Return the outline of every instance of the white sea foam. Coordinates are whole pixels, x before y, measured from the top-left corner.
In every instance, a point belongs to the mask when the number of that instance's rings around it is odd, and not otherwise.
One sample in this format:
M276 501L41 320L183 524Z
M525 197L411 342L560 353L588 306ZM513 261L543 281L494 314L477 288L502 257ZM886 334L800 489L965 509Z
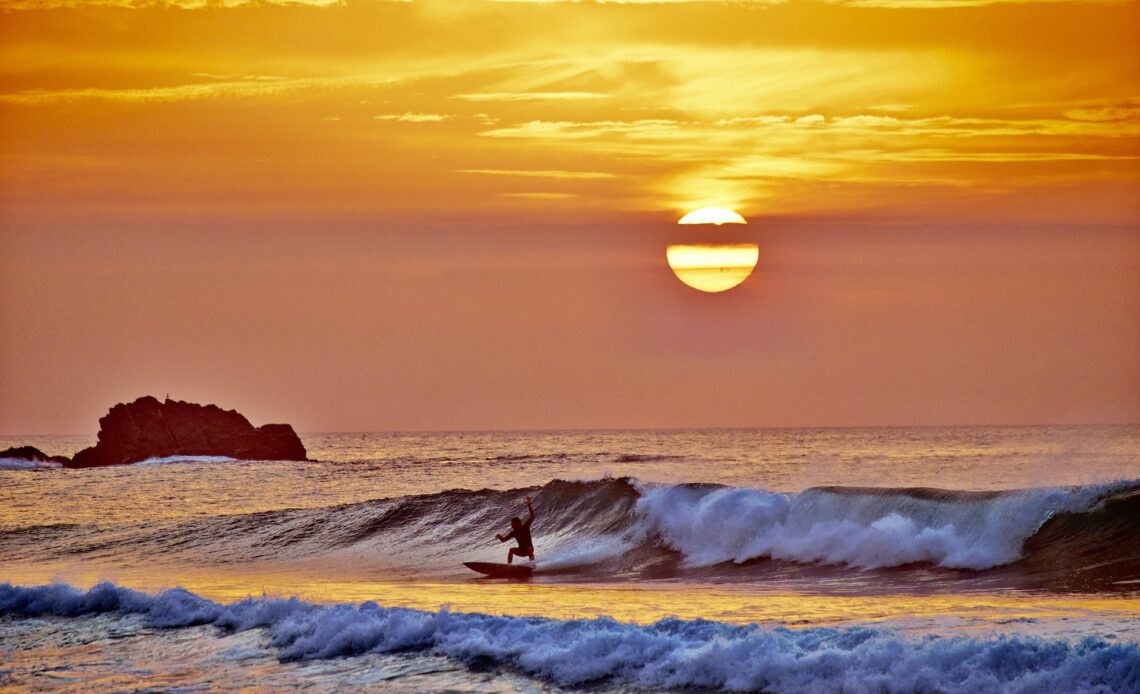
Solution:
M135 465L144 466L184 463L217 463L238 462L238 459L225 456L193 455L171 455L173 456L154 457L135 463Z
M1029 490L990 496L961 495L950 497L911 495L900 491L884 493L814 489L796 494L784 494L749 488L707 488L681 485L646 488L636 505L646 532L658 535L666 545L683 553L689 565L701 566L766 557L809 563L843 564L866 569L925 562L951 568L986 569L1018 560L1023 543L1054 513L1085 510L1110 487Z
M540 558L535 563L536 568L543 571L557 571L593 565L618 557L631 551L635 546L635 541L629 537L622 537L609 535L586 540L577 540L553 547L548 551L552 558Z
M791 692L1049 692L1140 692L1140 645L1088 637L1076 643L1021 637L908 639L888 630L862 627L793 630L669 619L647 626L623 624L608 618L569 621L385 608L375 604L320 606L297 600L258 599L223 606L177 588L152 596L105 583L85 592L63 585L24 587L0 584L0 617L73 617L95 613L141 613L152 627L168 628L212 623L231 632L264 627L281 660L306 660L391 652L420 651L486 667L491 662L561 686L607 683L659 689L690 687Z
M39 470L63 468L62 464L54 461L32 461L24 459L12 458L0 458L0 470Z
M173 456L152 457L134 464L138 466L147 466L186 463L219 463L238 462L238 459L225 456L191 455L171 455ZM9 458L0 458L0 470L38 470L63 468L63 464L53 461L31 461L23 459Z

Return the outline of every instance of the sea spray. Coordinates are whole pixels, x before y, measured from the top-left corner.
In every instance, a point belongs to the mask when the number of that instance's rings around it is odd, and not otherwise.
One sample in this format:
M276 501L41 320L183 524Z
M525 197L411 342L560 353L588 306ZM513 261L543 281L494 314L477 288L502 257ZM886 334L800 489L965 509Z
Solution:
M949 568L981 570L1007 564L1020 558L1023 543L1056 513L1087 511L1114 486L977 493L922 489L897 489L821 488L790 495L749 488L710 488L704 485L673 485L648 488L635 506L649 527L668 546L682 553L689 565L700 566L766 557L804 563L842 564L868 570L923 562Z
M0 584L0 618L81 618L95 614L141 615L152 628L174 628L212 623L225 632L264 629L280 660L310 660L358 656L371 653L424 652L483 668L492 663L557 685L578 686L595 683L652 688L716 688L737 691L817 692L1022 692L1055 691L1099 693L1140 692L1140 645L1090 637L1074 642L1019 636L983 638L906 638L890 630L869 627L789 629L669 618L649 625L624 624L609 618L563 620L389 608L374 604L320 606L297 599L251 599L221 605L177 588L152 596L104 582L85 592L65 585L28 587Z

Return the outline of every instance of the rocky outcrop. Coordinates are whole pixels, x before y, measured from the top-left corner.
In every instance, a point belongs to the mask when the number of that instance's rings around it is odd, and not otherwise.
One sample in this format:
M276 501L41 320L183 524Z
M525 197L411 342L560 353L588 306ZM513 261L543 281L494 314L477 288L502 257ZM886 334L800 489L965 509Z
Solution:
M248 460L307 460L306 449L289 424L268 424L256 428L241 414L233 410L224 410L214 405L202 405L166 399L164 403L147 395L130 403L116 405L101 419L97 445L81 451L68 463L68 467L87 467L135 463L149 458L179 455L224 456Z
M70 463L70 459L64 456L50 456L36 448L31 446L24 446L6 449L0 452L0 459L10 459L23 460L40 463L57 463L66 464Z

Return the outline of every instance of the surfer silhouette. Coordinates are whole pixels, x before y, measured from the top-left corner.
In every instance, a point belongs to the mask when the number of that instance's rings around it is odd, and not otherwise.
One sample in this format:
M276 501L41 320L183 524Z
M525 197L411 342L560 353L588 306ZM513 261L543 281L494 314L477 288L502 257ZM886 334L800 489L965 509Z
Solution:
M529 495L526 499L526 504L528 511L528 519L524 522L518 517L512 517L511 522L512 530L506 535L495 534L500 543L514 538L519 545L509 549L507 563L512 565L514 556L526 556L533 561L534 557L533 541L531 536L530 527L535 515Z

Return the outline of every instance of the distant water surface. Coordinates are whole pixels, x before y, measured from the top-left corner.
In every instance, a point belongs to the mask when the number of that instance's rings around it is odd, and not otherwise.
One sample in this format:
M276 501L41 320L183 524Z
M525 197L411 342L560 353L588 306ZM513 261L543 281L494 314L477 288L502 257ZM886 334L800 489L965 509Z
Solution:
M1030 487L1079 485L1140 478L1140 425L1092 427L991 427L820 429L406 433L322 433L302 435L310 458L330 464L233 462L225 464L187 462L65 472L31 487L33 500L22 499L20 484L0 490L4 508L21 507L34 517L56 521L138 515L140 507L156 515L186 516L243 513L289 507L308 508L456 489L510 489L541 485L554 479L589 480L610 476L669 483L702 482L794 492L815 486L931 487L965 490L1004 490ZM0 447L35 445L50 454L70 455L95 441L73 436L0 437ZM96 500L131 498L130 505L100 503ZM40 494L47 493L54 503L40 503Z

